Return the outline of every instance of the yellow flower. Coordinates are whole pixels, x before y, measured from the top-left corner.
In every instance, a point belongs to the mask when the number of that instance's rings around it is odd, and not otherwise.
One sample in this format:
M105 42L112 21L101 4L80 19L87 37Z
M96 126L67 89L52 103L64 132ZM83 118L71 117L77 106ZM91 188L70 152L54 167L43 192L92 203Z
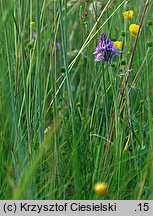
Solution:
M116 41L115 40L114 45L118 50L121 50L123 42L122 44L122 41Z
M122 13L125 19L128 20L132 19L134 13L133 10L130 10Z
M98 182L100 183L96 183L94 187L94 190L97 195L104 195L106 192L108 188L108 185L104 182Z
M136 37L138 33L139 29L139 25L133 24L132 23L129 27L129 29L131 36Z
M35 27L35 22L31 21L30 23L30 27L33 28Z

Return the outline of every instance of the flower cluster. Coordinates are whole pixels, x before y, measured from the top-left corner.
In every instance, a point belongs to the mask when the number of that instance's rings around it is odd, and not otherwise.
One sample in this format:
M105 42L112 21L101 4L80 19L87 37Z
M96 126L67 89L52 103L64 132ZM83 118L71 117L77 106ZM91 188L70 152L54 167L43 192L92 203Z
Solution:
M114 45L113 41L112 41L107 37L105 33L102 33L99 38L99 41L97 47L96 46L96 51L93 53L97 56L95 56L95 61L101 61L101 60L107 63L112 63L112 60L115 55L119 55L120 53L116 47Z
M129 31L131 35L131 36L136 37L139 31L139 25L133 24L132 23L129 27ZM134 14L133 10L128 10L130 11L126 11L122 13L125 19L128 20L132 19L133 18L133 14Z
M111 64L113 59L115 55L119 55L120 54L120 50L122 50L123 45L123 41L117 41L116 39L112 41L109 39L105 33L102 33L99 38L99 40L98 44L94 53L95 55L95 61L97 61L97 62L102 60L104 62L109 63ZM131 24L129 27L129 31L131 36L136 37L137 37L140 31L140 29L139 25L135 24ZM122 13L124 17L127 21L132 19L134 14L133 10L129 10ZM126 33L122 31L120 34L121 37L124 38Z

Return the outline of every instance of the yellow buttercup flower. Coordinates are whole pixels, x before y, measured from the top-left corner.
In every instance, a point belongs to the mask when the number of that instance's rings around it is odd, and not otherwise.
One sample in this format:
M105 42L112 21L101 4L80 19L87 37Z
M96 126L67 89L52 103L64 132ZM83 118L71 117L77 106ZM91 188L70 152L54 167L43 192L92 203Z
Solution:
M132 23L129 27L129 29L131 36L136 37L138 33L139 29L139 25L133 24Z
M133 10L130 10L122 13L125 19L128 20L132 19L134 13Z
M104 182L98 182L100 183L96 183L94 187L94 190L97 195L104 195L106 192L108 188L108 185Z
M123 42L121 41L116 41L115 40L114 45L117 49L117 50L121 50Z

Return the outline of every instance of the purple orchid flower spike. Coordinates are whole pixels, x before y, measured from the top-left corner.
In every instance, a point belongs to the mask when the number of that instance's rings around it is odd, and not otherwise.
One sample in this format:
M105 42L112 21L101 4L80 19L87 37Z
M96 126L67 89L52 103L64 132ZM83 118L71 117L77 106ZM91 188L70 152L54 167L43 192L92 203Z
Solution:
M98 44L94 53L96 55L95 58L96 63L97 61L101 61L102 60L103 62L110 63L111 65L114 56L117 55L121 54L120 53L116 48L114 45L113 41L110 40L105 33L102 33L99 38L99 40Z

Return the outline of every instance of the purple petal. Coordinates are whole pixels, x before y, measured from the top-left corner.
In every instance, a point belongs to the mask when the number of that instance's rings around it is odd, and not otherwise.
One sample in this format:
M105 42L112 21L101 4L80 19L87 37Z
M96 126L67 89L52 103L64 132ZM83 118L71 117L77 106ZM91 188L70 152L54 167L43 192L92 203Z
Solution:
M96 55L95 61L100 61L102 58L103 55L104 54L100 53Z
M101 61L101 60L107 63L112 63L112 61L115 55L119 55L121 53L116 49L118 48L114 47L114 43L108 38L107 37L105 33L102 33L100 36L100 41L99 41L95 51L93 54L97 55L95 57L95 61Z
M99 38L102 42L103 41L107 40L107 35L104 33L102 33Z

